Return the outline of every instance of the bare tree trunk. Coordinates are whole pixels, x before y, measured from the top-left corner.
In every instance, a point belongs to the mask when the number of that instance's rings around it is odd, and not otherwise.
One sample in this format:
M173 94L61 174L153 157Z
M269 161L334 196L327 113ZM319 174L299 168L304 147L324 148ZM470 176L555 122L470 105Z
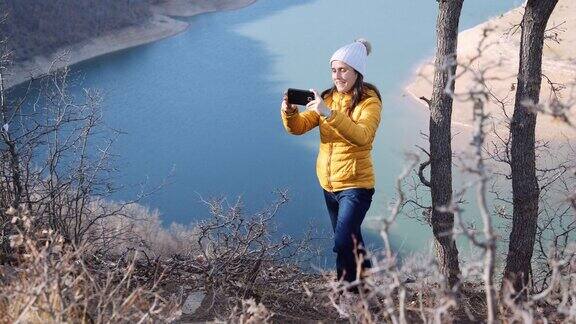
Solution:
M542 54L544 38L547 22L558 0L529 0L526 5L525 11L521 24L522 33L521 38L518 80L514 111L511 124L511 161L513 200L513 221L504 275L504 279L510 281L516 291L520 291L528 282L531 269L531 262L537 225L538 211L539 187L536 176L535 161L535 129L537 112L533 107L538 103L540 94Z
M433 229L438 264L441 272L446 276L451 287L456 284L460 273L457 248L453 236L454 217L453 212L438 210L442 207L449 207L452 201L452 167L451 131L452 93L454 89L454 77L456 69L456 58L458 27L463 0L440 0L437 22L437 46L433 92L430 108L429 140L430 144L430 181L432 204L431 224Z

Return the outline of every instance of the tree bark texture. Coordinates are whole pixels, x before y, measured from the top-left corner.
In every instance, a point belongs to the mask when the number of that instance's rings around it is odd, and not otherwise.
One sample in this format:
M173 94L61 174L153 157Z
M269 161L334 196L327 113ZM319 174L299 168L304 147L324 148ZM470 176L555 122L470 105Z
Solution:
M438 264L441 271L447 277L450 287L458 282L460 273L457 248L453 236L454 215L450 212L438 210L442 207L448 207L452 201L452 160L451 137L451 116L453 100L452 95L455 86L454 77L456 70L456 56L459 18L464 0L440 0L439 5L439 11L437 21L437 47L432 99L430 105L429 139L430 143L430 182L432 205L431 223L433 230Z
M528 283L531 267L531 261L536 233L538 213L539 187L536 175L535 154L535 131L537 112L529 106L539 103L541 83L541 69L544 38L547 22L558 0L528 0L521 24L521 42L520 47L518 80L515 103L510 132L511 140L511 161L513 200L513 214L512 229L510 234L509 247L503 279L511 281L515 290L519 291Z

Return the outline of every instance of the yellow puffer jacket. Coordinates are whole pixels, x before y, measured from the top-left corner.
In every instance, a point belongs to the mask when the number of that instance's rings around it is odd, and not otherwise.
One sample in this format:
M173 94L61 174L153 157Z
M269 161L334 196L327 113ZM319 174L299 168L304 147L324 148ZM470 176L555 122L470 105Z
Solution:
M320 126L320 145L316 168L318 178L321 186L326 190L332 192L352 188L374 188L375 180L371 155L372 145L379 124L382 104L374 91L368 90L364 99L355 108L350 119L345 109L352 102L352 96L334 91L331 96L324 98L325 104L333 110L332 115L327 119L320 116L314 111L305 111L288 115L282 111L281 113L284 126L289 133L296 135L301 135L317 126Z

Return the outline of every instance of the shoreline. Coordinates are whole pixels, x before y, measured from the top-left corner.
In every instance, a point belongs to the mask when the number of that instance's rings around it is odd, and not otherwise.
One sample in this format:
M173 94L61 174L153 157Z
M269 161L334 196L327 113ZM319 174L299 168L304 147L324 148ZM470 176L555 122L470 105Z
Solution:
M523 6L519 6L473 27L462 31L458 34L458 46L457 55L459 64L469 66L472 71L478 72L484 69L486 84L494 95L506 102L505 109L507 115L512 116L519 61L520 31L511 34L506 32L513 25L521 21L523 13ZM542 62L542 73L556 83L568 85L564 92L567 96L576 92L576 52L572 51L576 44L576 35L571 31L576 30L576 22L568 18L576 9L576 4L568 0L560 0L548 22L548 28L561 24L565 31L558 34L559 43L548 40L544 47ZM404 86L404 92L412 98L420 107L428 107L419 97L423 96L428 97L432 95L432 82L434 75L434 56L417 64L412 76ZM576 137L576 130L557 118L539 112L536 130L537 138L545 140L557 140ZM472 103L455 97L452 114L452 128L468 132L473 128ZM507 134L506 119L501 106L492 100L486 103L485 112L491 115L495 124L495 130L501 134ZM473 72L465 71L459 66L457 70L456 94L464 94L478 86ZM551 92L547 80L543 78L539 102L546 105L551 97ZM576 109L573 102L568 102L567 118L572 122L576 121ZM479 52L478 45L483 41L481 56L477 57ZM483 33L486 28L491 30L484 39Z
M157 14L173 17L190 17L201 14L219 11L236 10L246 7L256 2L258 0L193 0L195 1L187 0L172 0L172 1L162 4L154 6L152 11Z
M256 2L256 0L206 0L200 1L172 0L172 1L152 7L152 16L146 21L140 24L116 30L102 36L90 39L80 43L64 47L48 55L37 56L25 61L12 64L3 75L4 81L4 88L8 89L26 82L32 79L39 78L53 71L101 56L123 50L155 42L178 34L187 30L191 24L187 22L169 17L190 17L206 13L244 8Z

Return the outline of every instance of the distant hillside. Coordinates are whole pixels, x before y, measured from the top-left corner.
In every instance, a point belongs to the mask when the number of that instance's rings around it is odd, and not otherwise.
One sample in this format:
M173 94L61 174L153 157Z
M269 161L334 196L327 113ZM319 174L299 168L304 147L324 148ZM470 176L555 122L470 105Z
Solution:
M152 15L150 5L161 1L157 0L19 0L1 0L0 5L0 12L7 18L0 28L0 37L7 40L6 48L13 53L12 58L16 61L23 61L35 56L49 54L61 47L76 44L94 37L103 35L113 30L144 22Z

